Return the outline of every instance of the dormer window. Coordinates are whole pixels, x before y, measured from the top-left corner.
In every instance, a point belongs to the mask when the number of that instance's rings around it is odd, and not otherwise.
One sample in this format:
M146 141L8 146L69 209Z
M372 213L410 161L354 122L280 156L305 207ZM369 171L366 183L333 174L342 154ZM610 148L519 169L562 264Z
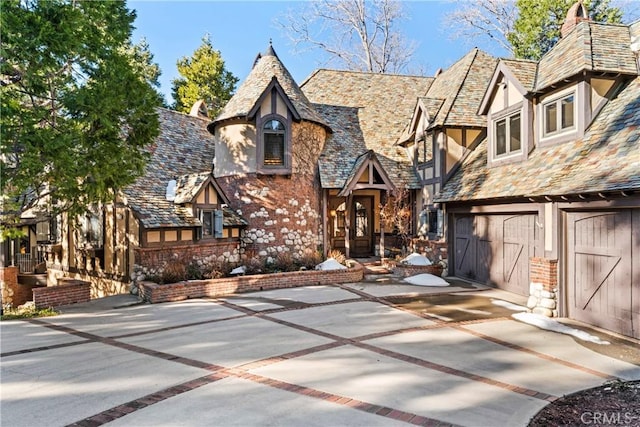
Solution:
M544 113L543 117L544 121L543 127L544 131L544 137L552 136L563 132L572 130L574 129L575 103L575 99L574 92L568 95L543 104L543 109Z
M286 138L285 127L281 121L276 119L271 119L266 122L263 127L264 159L264 166L285 166L285 142Z
M521 118L519 110L518 112L509 116L503 118L495 122L495 134L494 138L495 144L495 157L507 156L521 152L522 148L521 131Z

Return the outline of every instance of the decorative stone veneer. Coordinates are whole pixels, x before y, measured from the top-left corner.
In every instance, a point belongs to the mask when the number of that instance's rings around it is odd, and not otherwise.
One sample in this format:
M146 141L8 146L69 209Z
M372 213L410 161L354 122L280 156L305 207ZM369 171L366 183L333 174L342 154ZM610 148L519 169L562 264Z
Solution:
M237 265L240 261L240 242L236 239L230 240L213 240L209 242L205 242L201 241L193 245L180 245L159 247L135 248L135 263L133 272L130 278L135 282L139 282L145 280L146 276L153 275L158 275L162 273L164 266L171 261L179 259L185 262L189 262L194 261L201 265L213 265L225 263Z
M293 258L298 258L308 251L317 251L321 243L321 233L320 196L319 185L315 176L310 174L294 174L290 176L269 176L250 174L243 176L221 177L216 179L231 201L231 208L246 219L249 224L242 236L243 256L248 257L258 256L272 262L280 253L289 252Z
M155 303L183 300L191 298L214 297L244 292L318 285L323 285L358 282L363 279L364 268L358 264L356 266L343 270L319 271L304 271L244 276L237 277L183 282L168 284L159 284L147 282L138 283L140 295L146 302Z
M0 283L2 291L2 304L17 307L33 300L33 289L46 286L46 276L38 274L19 274L19 270L17 266L0 267Z
M530 270L530 295L527 304L527 306L531 312L549 317L558 317L558 302L557 291L558 279L557 260L552 260L540 257L532 257L529 264Z
M16 295L19 291L18 278L18 267L14 266L0 268L0 282L2 301L2 305L9 304L15 307L24 303L25 302L20 303L20 296Z

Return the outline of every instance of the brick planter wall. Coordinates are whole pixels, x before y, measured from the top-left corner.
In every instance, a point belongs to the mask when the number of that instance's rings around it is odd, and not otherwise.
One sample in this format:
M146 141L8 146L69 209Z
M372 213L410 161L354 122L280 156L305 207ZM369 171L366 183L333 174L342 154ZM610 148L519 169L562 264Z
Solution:
M298 287L316 285L323 285L358 282L363 279L364 269L360 264L345 270L319 271L304 271L257 275L196 281L182 282L171 284L159 284L147 282L138 283L140 295L146 302L155 303L184 300L189 298L214 297L252 291Z
M36 308L45 308L90 301L91 289L91 284L88 282L70 279L59 279L57 286L42 287L33 289L33 298Z
M558 317L557 307L558 301L557 293L558 279L558 272L557 268L558 260L553 260L540 257L532 257L529 262L530 274L530 295L526 306L534 313L544 315L550 317Z

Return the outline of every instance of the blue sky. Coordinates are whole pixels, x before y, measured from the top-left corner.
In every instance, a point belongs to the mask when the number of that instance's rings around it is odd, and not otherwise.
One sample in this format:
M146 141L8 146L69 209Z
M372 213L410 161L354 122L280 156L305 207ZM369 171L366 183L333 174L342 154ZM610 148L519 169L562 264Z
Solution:
M154 57L161 69L161 90L171 104L171 80L177 77L176 61L183 56L189 56L200 44L205 32L210 34L214 48L220 51L228 69L242 81L248 75L256 55L266 49L271 38L277 54L299 84L315 69L326 65L318 61L320 55L312 50L303 54L294 54L292 44L280 28L275 24L275 20L289 9L298 10L301 2L281 1L128 1L128 7L137 11L133 41L137 42L143 37L147 39ZM456 7L455 3L444 1L415 1L405 2L404 7L409 17L403 28L406 37L415 41L417 45L413 66L423 68L430 76L439 68L446 68L475 46L473 41L449 41L441 24L444 14Z

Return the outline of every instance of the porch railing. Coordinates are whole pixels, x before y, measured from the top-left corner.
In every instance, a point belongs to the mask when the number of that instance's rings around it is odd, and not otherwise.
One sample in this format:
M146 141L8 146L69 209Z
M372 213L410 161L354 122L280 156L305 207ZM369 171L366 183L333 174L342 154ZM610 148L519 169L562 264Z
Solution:
M15 254L14 265L18 266L20 273L34 273L36 265L45 261L45 251L38 248L34 248L33 253L29 254Z

